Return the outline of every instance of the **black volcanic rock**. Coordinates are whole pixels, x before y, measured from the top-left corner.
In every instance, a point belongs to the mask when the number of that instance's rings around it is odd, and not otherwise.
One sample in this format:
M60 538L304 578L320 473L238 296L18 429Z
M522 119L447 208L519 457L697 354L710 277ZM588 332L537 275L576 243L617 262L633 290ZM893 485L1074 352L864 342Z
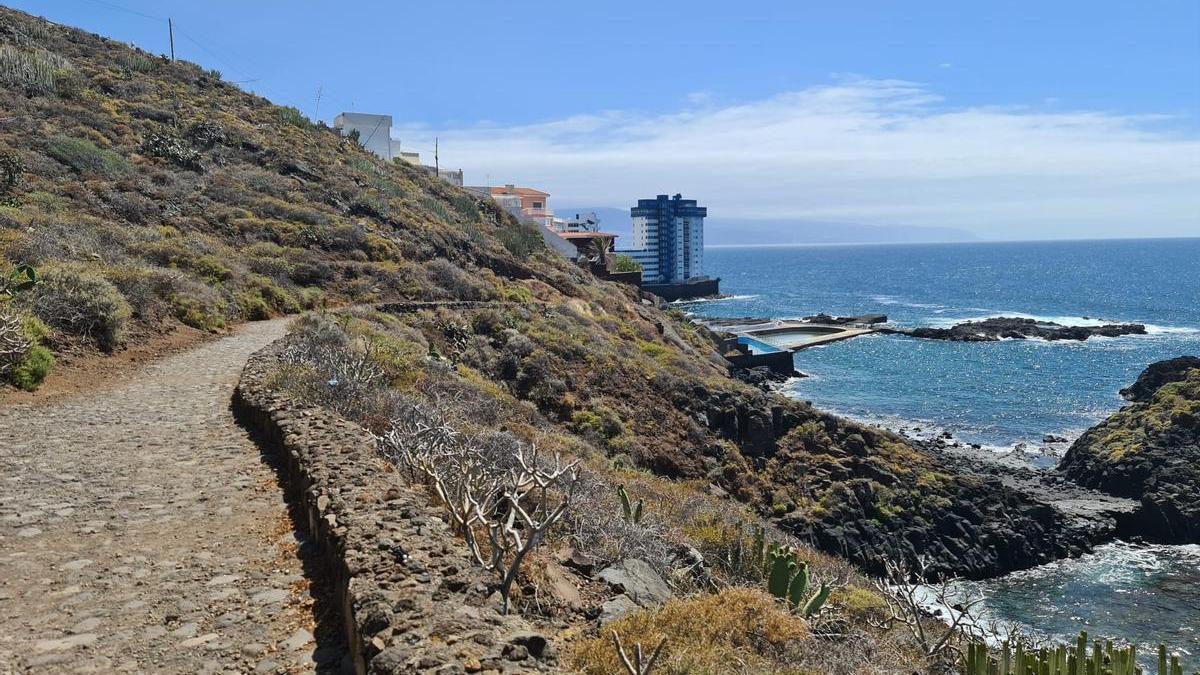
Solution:
M881 331L919 338L969 342L996 341L1002 339L1014 339L1037 338L1047 340L1085 340L1093 336L1113 337L1132 334L1146 334L1145 325L1131 323L1094 326L1066 326L1056 323L1016 317L996 317L978 321L964 322L949 328L922 327L911 329L890 329Z
M1149 540L1173 543L1200 543L1200 366L1185 367L1193 361L1174 359L1152 365L1144 371L1127 395L1135 401L1085 433L1069 448L1057 471L1078 483L1115 495L1140 500L1141 507L1131 528L1135 534Z
M1133 385L1121 390L1121 395L1128 400L1134 402L1148 402L1162 385L1171 382L1186 379L1189 369L1200 368L1200 357L1192 356L1182 356L1176 358L1157 362L1151 365L1142 372Z
M855 316L835 316L824 313L803 317L802 320L809 323L836 325L860 324L869 325L884 323L888 322L888 316L881 314L867 314Z

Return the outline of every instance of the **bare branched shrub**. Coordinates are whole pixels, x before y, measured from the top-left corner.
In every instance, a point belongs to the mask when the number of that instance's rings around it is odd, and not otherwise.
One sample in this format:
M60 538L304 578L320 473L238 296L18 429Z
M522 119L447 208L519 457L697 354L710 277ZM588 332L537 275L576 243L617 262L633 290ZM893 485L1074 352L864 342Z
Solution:
M32 346L31 342L25 335L20 317L15 313L0 307L0 381L21 361Z
M563 463L558 454L548 461L535 449L504 433L472 438L459 433L441 416L412 401L393 418L391 429L376 438L380 452L410 476L431 486L455 530L463 538L477 563L497 576L504 612L508 612L511 590L525 556L540 544L548 531L568 512L580 477L576 462Z
M931 574L928 559L921 555L912 568L892 559L884 559L885 576L873 580L872 585L886 603L887 609L886 617L881 620L868 619L868 623L873 627L885 630L898 626L907 631L927 658L935 659L951 655L961 657L959 643L964 640L982 640L997 633L1001 628L985 621L978 610L985 599L980 593L965 592L955 584L955 579ZM933 608L938 608L947 615L944 622L933 620Z
M374 356L375 346L368 340L351 336L335 322L316 315L303 317L280 356L285 364L306 367L311 377L297 377L292 387L313 402L326 406L351 419L361 420L374 410L374 401L386 383L385 373Z

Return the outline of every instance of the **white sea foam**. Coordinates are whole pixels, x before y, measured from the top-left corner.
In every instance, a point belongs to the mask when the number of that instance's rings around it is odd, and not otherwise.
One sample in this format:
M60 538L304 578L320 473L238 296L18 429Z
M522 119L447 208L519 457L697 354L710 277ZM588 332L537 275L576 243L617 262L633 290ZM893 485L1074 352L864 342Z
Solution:
M1196 327L1165 326L1150 324L1145 324L1146 329L1148 334L1155 334L1176 335L1174 334L1189 335L1200 334L1200 328Z
M913 302L897 296L889 295L872 295L868 297L877 304L900 306L922 309L940 310L945 311L949 309L946 305L934 303L923 303Z
M747 294L743 295L732 295L720 297L708 298L686 299L674 300L669 304L676 305L688 305L737 300L747 300L756 299L760 296L756 294Z

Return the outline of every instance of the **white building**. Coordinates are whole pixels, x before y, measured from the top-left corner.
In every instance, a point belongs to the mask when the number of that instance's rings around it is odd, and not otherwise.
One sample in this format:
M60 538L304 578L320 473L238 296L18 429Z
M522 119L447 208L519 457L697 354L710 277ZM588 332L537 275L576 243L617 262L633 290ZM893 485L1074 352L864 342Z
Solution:
M422 168L430 174L434 174L453 185L463 187L463 171L437 168L421 164L419 153L402 151L400 141L391 138L392 117L388 115L380 115L361 113L343 112L334 118L333 127L344 137L348 137L357 132L359 142L362 147L384 160L389 161L397 159Z
M394 143L391 137L392 116L388 115L381 115L361 113L343 112L334 119L333 126L343 137L350 136L357 130L359 143L364 148L382 159L389 161L400 156L399 143Z
M586 214L577 214L571 219L554 218L554 230L561 232L599 232L599 220L595 212Z

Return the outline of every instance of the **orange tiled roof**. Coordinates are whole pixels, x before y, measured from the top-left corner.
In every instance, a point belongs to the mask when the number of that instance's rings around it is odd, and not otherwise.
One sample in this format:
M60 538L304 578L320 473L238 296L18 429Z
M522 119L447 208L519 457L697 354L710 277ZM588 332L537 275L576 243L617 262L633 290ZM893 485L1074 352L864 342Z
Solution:
M615 238L619 235L613 233L599 232L555 232L561 237L565 239L572 239L609 238Z
M490 187L490 194L495 195L503 195L508 194L526 196L549 196L549 193L530 188L518 187L510 188L506 186L500 187Z

